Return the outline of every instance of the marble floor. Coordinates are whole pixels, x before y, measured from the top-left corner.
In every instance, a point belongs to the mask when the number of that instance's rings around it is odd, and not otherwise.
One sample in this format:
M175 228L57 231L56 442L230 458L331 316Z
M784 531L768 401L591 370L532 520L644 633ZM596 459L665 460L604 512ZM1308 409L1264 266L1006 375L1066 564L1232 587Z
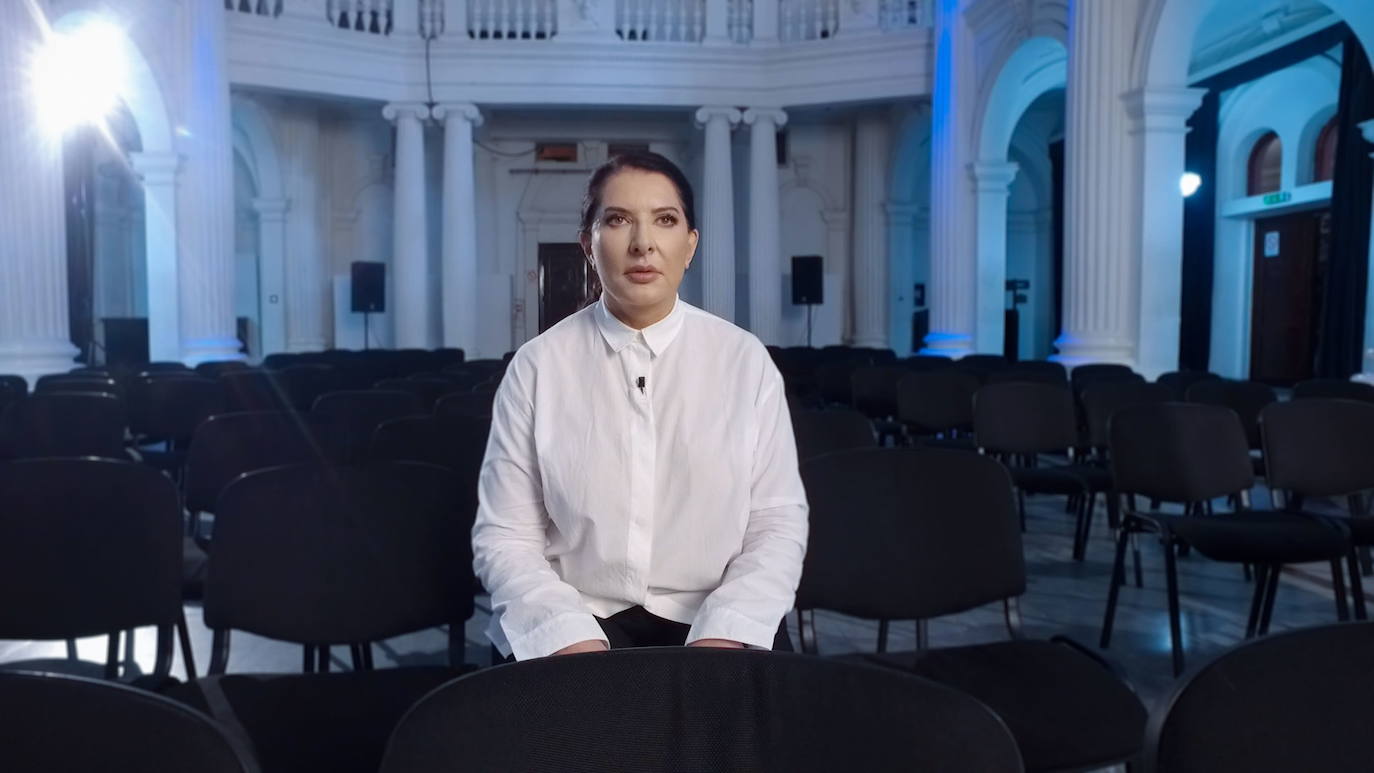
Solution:
M1084 562L1070 561L1072 520L1064 511L1062 498L1041 497L1028 499L1028 528L1024 538L1030 585L1021 602L1025 633L1036 638L1064 634L1092 647L1097 646L1112 556L1110 536L1099 518ZM1129 583L1123 588L1112 647L1103 654L1120 665L1149 707L1166 697L1173 683L1165 601L1162 553L1156 542L1142 542L1145 587L1139 590ZM1194 554L1179 561L1183 632L1190 664L1197 664L1242 639L1252 589L1239 566L1214 563ZM1290 568L1282 577L1272 630L1321 624L1336 620L1326 564ZM79 662L68 661L64 642L0 641L0 667L46 667L52 670L99 675L105 654L105 636L78 641ZM301 669L301 648L235 632L230 663L231 672L289 672ZM999 640L1006 636L1000 604L929 622L932 646ZM389 640L374 646L375 666L443 663L447 634L437 629ZM873 650L878 624L821 612L815 616L822 654ZM488 620L488 599L479 597L477 614L466 623L467 660L485 665L491 656L483 632ZM153 630L140 630L125 667L125 678L131 678L153 667ZM203 670L209 661L211 633L203 624L199 604L186 606L198 669ZM892 623L889 649L898 650L914 648L914 623ZM348 669L346 648L335 647L331 658L336 669ZM177 656L173 675L184 678L181 657ZM1256 492L1256 506L1263 506L1267 500L1262 490ZM796 642L796 618L788 616Z

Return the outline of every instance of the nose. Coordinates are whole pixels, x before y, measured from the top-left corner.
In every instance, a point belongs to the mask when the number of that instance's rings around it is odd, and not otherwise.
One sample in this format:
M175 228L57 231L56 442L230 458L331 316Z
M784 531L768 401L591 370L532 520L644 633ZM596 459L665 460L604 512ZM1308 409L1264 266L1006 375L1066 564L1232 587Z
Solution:
M631 234L629 247L632 255L640 256L649 254L654 251L654 246L646 229L636 225L632 230Z

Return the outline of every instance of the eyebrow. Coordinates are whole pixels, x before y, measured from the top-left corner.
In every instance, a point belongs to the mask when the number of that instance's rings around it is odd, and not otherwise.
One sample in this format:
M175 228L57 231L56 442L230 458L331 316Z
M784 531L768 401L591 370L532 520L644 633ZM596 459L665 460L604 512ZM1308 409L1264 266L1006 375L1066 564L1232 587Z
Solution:
M603 212L619 212L629 214L631 210L615 206L607 206L603 208ZM654 213L667 212L678 213L679 211L677 207L671 206L667 206L665 207L659 207L652 210Z

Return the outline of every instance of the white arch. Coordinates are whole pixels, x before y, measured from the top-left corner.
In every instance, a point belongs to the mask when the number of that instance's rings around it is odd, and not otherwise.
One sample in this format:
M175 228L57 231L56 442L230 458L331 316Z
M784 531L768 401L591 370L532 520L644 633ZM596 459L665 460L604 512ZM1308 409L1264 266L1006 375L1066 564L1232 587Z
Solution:
M270 117L260 104L249 98L236 96L231 99L232 133L234 149L242 158L256 189L254 204L259 222L259 243L257 247L259 266L259 294L258 303L261 331L261 352L262 356L286 350L286 222L290 215L289 203L284 196L283 172Z
M920 106L904 116L893 137L893 172L890 180L888 198L890 228L888 241L889 311L889 343L900 356L912 352L921 342L913 342L911 321L915 310L913 284L929 282L929 237L928 209L930 189L930 155L931 119L929 106Z
M1036 99L1049 91L1066 86L1068 53L1063 43L1051 37L1034 37L1023 41L1007 58L997 77L983 99L983 120L979 123L978 156L980 160L1005 162L1014 131L1024 113Z
M178 272L177 209L176 176L179 160L174 147L172 124L163 91L148 61L135 41L125 36L128 83L121 97L137 126L142 150L130 157L131 165L142 181L145 200L145 241L149 335L149 353L152 360L181 360ZM90 10L73 10L58 17L51 25L55 32L67 32L90 22L109 21L103 14Z

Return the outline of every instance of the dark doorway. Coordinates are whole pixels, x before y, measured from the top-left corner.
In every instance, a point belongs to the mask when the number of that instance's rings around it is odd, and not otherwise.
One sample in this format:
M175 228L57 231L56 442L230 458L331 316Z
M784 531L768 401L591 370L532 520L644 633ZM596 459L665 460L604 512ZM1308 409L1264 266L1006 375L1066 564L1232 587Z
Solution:
M1253 288L1250 359L1250 378L1254 380L1279 385L1289 385L1313 376L1322 288L1324 284L1329 237L1329 211L1304 212L1263 219L1255 221Z
M597 290L597 279L583 253L581 246L576 243L541 243L538 250L539 270L539 332L543 332L583 307L589 299L593 299Z
M97 130L91 127L74 128L64 139L63 150L69 332L70 339L80 352L80 360L87 364L94 364L94 263L96 144L101 140Z

